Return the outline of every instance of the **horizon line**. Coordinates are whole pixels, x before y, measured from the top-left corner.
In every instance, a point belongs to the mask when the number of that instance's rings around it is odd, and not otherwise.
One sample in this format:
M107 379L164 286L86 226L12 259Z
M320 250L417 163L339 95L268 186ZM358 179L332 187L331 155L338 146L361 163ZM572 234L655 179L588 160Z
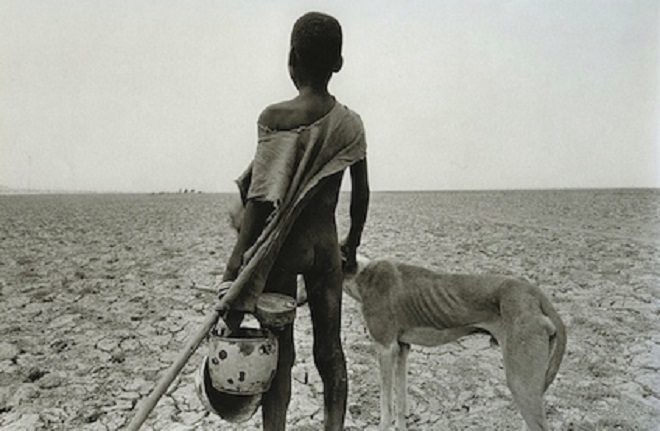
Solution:
M538 191L609 191L626 190L630 191L637 190L660 190L660 187L648 186L620 187L608 186L601 187L534 187L478 189L477 188L455 189L370 189L371 193L455 193L462 192L466 193L473 192ZM186 192L178 191L134 191L100 190L34 189L14 189L0 186L0 195L81 195L88 194L92 195L105 194L148 195L180 195L215 194L238 194L238 192L230 191L207 191L195 189L190 189ZM340 193L347 193L351 190L341 190Z

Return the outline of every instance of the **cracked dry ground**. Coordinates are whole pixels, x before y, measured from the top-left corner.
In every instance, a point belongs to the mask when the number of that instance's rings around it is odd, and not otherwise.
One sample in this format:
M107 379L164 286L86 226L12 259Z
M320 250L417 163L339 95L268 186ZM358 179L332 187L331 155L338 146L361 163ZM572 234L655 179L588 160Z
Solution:
M48 195L40 196L0 196L0 429L50 429L111 430L123 428L134 414L136 402L147 393L199 325L211 303L212 295L198 287L212 285L220 275L235 238L226 223L226 211L233 195ZM658 330L660 265L660 195L659 191L564 191L400 193L374 193L362 250L372 257L389 257L439 270L461 272L495 272L522 276L537 283L547 292L568 325L568 351L557 378L545 397L549 421L555 430L652 430L660 420L660 334ZM475 336L441 348L412 348L409 373L409 429L518 429L521 421L506 387L499 348L491 348L487 337ZM343 338L348 363L350 388L347 429L373 429L378 421L378 388L377 365L356 304L344 299ZM242 426L228 424L204 411L193 390L193 373L203 353L198 350L151 415L144 429L254 429L260 426L259 414ZM296 323L297 362L294 369L294 393L289 413L289 430L319 430L322 422L322 388L311 357L311 330L308 308L300 307ZM347 198L343 195L339 211L340 232L347 228Z

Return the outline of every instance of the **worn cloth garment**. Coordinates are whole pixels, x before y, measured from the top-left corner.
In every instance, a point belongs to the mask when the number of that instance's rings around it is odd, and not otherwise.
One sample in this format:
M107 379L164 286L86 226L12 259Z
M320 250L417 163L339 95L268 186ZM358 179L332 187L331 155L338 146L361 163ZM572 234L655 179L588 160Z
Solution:
M269 217L261 234L254 243L244 254L239 274L224 298L232 309L245 312L254 312L257 300L264 289L268 275L293 224L312 196L321 180L343 170L366 156L366 143L363 125L359 116L344 105L336 101L334 107L323 117L309 125L290 130L272 130L260 125L256 155L237 183L244 205L249 198L272 203L274 210Z

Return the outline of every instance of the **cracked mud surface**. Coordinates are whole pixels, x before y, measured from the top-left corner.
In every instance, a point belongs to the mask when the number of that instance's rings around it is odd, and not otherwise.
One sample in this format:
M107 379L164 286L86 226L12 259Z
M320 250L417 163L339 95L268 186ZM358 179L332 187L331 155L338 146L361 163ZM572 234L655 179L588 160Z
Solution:
M212 301L212 294L198 287L212 285L221 274L235 237L227 225L226 212L233 195L47 195L43 196L0 196L0 429L49 429L114 430L126 426L139 399L145 396L201 322ZM546 394L546 410L553 430L653 430L660 421L660 332L657 325L660 312L660 191L633 191L558 191L405 193L374 193L361 251L372 257L388 257L446 272L494 272L522 276L542 286L568 325L568 350L556 380ZM504 381L500 349L490 347L486 336L476 336L439 348L413 348L409 361L409 429L519 429L521 421ZM349 372L349 401L346 429L374 429L378 422L378 367L356 304L348 296L344 301L343 337ZM194 393L193 374L203 354L198 350L154 410L143 429L254 429L260 426L259 413L248 423L234 426L206 413ZM322 423L322 387L312 361L310 313L305 305L297 310L293 399L289 411L289 430L318 430ZM345 232L348 209L343 195L339 215L341 231Z

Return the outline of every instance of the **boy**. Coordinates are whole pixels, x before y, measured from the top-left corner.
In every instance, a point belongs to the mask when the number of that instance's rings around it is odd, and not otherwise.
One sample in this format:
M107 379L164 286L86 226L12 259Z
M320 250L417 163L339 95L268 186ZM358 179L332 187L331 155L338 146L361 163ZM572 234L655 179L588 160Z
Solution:
M359 116L337 102L326 87L332 75L340 70L343 62L341 54L342 37L341 28L336 19L320 13L308 13L297 20L293 27L289 57L289 74L299 94L294 98L268 107L259 116L259 142L255 158L246 172L238 181L245 210L238 239L227 265L220 291L221 297L217 306L230 330L237 328L244 312L253 312L259 294L264 291L282 293L296 297L296 274L304 276L312 319L314 339L313 351L315 363L324 384L324 425L326 430L343 430L347 393L346 365L340 338L342 265L348 270L355 266L355 256L366 218L369 196L364 131ZM279 342L278 368L270 389L261 399L264 430L284 430L286 423L286 412L291 393L291 369L294 361L293 324L276 332ZM335 213L343 172L350 166L352 184L350 232L340 246L337 236Z

